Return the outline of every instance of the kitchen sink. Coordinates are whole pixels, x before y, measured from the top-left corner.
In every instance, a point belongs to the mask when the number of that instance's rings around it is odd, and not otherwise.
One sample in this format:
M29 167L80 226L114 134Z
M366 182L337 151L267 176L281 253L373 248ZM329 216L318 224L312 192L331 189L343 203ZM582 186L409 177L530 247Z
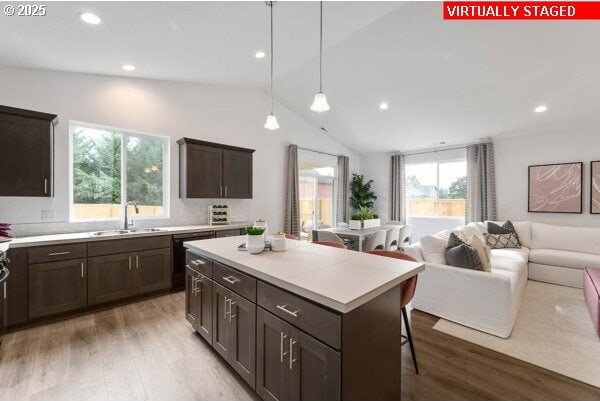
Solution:
M101 231L91 232L91 235L96 237L99 236L110 236L128 234L131 232L127 230L107 230L105 231Z
M161 232L166 231L165 229L159 228L139 228L141 229L136 229L131 231L131 233L144 233Z
M139 228L141 229L129 230L120 229L118 230L111 230L91 232L91 236L95 237L108 236L113 236L129 234L139 234L146 233L163 232L167 230L160 228Z

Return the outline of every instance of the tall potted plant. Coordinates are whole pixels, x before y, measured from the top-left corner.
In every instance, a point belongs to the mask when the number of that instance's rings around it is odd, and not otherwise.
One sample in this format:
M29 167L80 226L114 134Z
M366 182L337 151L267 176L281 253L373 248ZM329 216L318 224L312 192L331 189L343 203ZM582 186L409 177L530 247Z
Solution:
M377 198L372 188L373 180L366 181L363 175L354 173L350 185L351 194L350 201L353 208L358 211L352 215L348 226L352 229L360 229L380 226L380 220L373 210L374 202Z

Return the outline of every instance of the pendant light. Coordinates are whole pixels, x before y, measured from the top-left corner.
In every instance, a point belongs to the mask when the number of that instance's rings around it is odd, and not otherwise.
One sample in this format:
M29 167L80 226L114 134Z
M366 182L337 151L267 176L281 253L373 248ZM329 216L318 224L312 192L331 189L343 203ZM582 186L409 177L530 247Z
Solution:
M267 117L264 128L271 130L275 130L279 128L279 125L277 121L276 117L273 113L273 46L273 7L274 5L272 1L267 3L270 8L270 38L271 42L270 59L270 108L270 113Z
M320 58L319 62L320 66L319 79L319 92L315 95L313 103L311 106L311 110L321 113L327 111L331 108L330 107L327 102L326 96L323 92L322 77L322 69L323 47L323 3L321 0L320 5Z

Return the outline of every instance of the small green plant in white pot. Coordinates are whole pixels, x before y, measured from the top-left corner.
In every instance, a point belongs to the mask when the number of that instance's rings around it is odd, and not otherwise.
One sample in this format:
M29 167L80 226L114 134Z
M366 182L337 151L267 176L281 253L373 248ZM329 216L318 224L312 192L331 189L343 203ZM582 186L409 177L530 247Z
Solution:
M246 227L246 248L249 253L254 254L260 253L264 250L265 244L265 239L264 234L266 227Z
M377 215L373 211L373 209L365 206L360 206L357 213L352 214L351 219L349 222L349 228L357 230L361 229L377 227L381 225L380 220Z

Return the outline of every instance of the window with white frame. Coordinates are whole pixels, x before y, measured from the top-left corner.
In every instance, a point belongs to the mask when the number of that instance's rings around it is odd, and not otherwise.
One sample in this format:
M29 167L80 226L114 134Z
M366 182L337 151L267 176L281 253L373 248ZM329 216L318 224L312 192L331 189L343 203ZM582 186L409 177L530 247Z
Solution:
M301 238L310 240L313 229L327 227L335 227L337 190L337 157L316 152L301 149L298 156L299 190L301 229Z
M412 217L465 217L465 211L467 184L466 169L466 158L456 158L454 159L447 159L407 162L405 169L407 216Z
M70 122L70 221L111 220L122 218L124 205L131 200L137 203L140 212L135 217L169 217L169 137L147 134L109 127L78 122Z

